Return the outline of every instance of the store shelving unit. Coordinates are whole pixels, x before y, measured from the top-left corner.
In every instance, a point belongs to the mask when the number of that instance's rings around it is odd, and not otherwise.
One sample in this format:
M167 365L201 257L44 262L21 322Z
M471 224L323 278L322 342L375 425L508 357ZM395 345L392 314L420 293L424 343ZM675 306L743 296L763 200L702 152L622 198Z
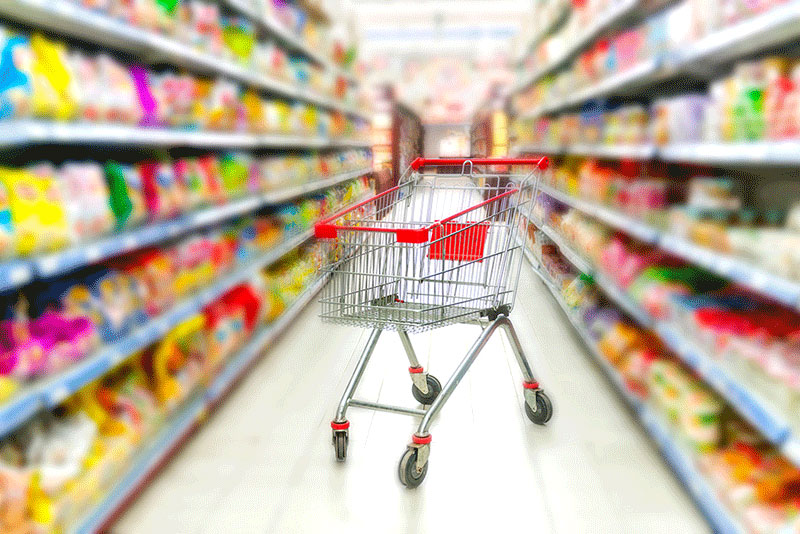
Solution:
M111 345L102 347L93 355L57 374L27 386L0 406L0 438L12 431L40 410L53 408L94 380L100 377L135 353L159 340L170 330L239 284L249 279L265 267L275 262L311 238L314 231L309 230L295 236L288 237L281 243L250 263L219 279L202 291L185 299L157 317L151 319L130 334Z
M596 285L612 301L630 317L643 327L654 331L682 360L688 367L692 369L721 396L772 443L780 449L786 457L800 467L800 428L794 428L785 415L760 394L751 389L724 366L722 362L709 356L690 339L670 323L656 320L637 304L616 283L603 273L598 271L590 261L586 259L553 228L532 218L531 223L539 228L554 241L562 255L577 269L586 274L591 275Z
M619 23L633 14L635 10L643 7L644 2L637 0L624 0L617 3L607 12L600 17L583 33L568 45L558 57L532 72L529 76L523 78L514 89L518 91L526 88L549 74L554 72L566 64L589 46L600 36Z
M201 73L226 76L256 88L285 97L303 101L363 118L368 118L367 114L346 103L337 101L327 96L317 94L301 86L268 77L245 68L233 62L196 49L175 39L133 26L99 12L88 9L68 0L6 0L0 3L0 15L16 21L47 29L99 45L134 55L139 59L151 64L164 63L193 70ZM298 50L337 73L339 69L330 62L295 39L287 40L288 31L282 30L276 21L266 26L283 41L295 43L294 49ZM256 18L256 13L249 12L251 16Z
M109 50L137 63L188 71L197 75L227 78L262 94L306 104L325 111L342 113L359 122L372 119L369 114L356 105L296 82L272 76L230 59L197 49L170 36L134 26L98 10L89 9L72 0L4 0L0 2L0 16L11 22L84 43L87 48ZM43 411L53 409L69 397L162 338L176 326L201 311L231 289L258 276L261 271L311 240L313 229L285 234L281 241L244 264L218 276L195 293L179 298L173 306L147 321L113 343L104 345L78 363L23 385L10 398L0 404L0 438L6 437ZM330 151L370 147L370 140L304 133L292 134L265 134L81 122L59 122L34 119L0 120L0 149L23 155L28 147L54 145L59 153L72 146L80 153L88 146L127 152L180 149L267 151ZM10 292L36 280L50 278L146 247L163 244L171 239L354 180L372 172L367 168L319 178L301 185L288 185L113 234L47 254L0 262L0 292ZM312 299L327 280L317 279L274 322L258 329L242 349L230 359L164 423L160 431L140 447L120 480L67 532L92 533L103 529L228 392ZM305 57L335 78L356 86L357 78L273 17L263 16L246 0L220 0L224 7L253 21L262 35L274 40L292 55Z
M619 373L600 352L596 343L581 321L565 303L562 296L545 273L544 274L526 246L525 252L534 272L538 275L593 358L655 443L663 456L692 497L717 534L743 534L747 532L738 520L734 518L698 469L688 451L671 432L660 416L644 401L630 391Z
M592 85L550 102L537 109L521 111L520 117L534 117L553 114L569 109L573 109L598 98L636 93L649 88L658 83L683 76L701 77L715 74L720 67L757 52L778 46L788 41L800 38L800 2L794 0L784 6L778 7L729 27L713 33L689 45L646 60L626 71L611 76ZM548 74L568 64L574 55L566 54L541 70L542 76L536 74L516 88L521 90ZM611 10L607 16L615 15L626 3L617 8Z
M542 184L539 190L556 200L581 211L641 241L658 246L674 255L742 285L754 291L772 298L786 305L800 309L800 282L772 273L761 267L753 264L746 259L736 257L706 248L693 243L687 239L659 229L607 207L582 200Z
M792 0L708 35L696 41L650 57L629 69L545 102L534 109L516 109L518 119L527 120L576 111L606 98L618 101L633 97L640 101L652 100L663 93L673 94L682 87L681 80L705 83L719 77L735 62L800 41L800 1ZM596 285L612 303L642 327L653 330L680 359L793 463L800 468L800 429L796 420L735 364L714 355L676 325L651 316L608 276L601 272L553 228L538 221L530 220L555 242L561 253L577 270L592 275ZM576 197L543 184L542 193L641 242L649 244L787 306L800 310L800 281L774 273L754 261L716 251L614 208ZM614 161L627 160L708 165L719 168L749 167L759 169L797 166L800 162L800 141L712 142L658 145L651 143L612 146L576 144L554 146L519 143L511 148L513 154L548 154L554 156L585 156ZM715 532L740 532L742 528L711 491L703 490L708 484L653 412L646 408L634 408L642 424L660 447L665 457L708 518ZM580 52L599 38L612 34L591 28L586 31L589 40L574 40L563 54L521 79L514 91L523 91L543 78L567 68ZM614 19L613 31L626 29L636 23L635 17L625 17L624 10L632 4L622 1L598 18L598 26ZM600 357L601 364L629 404L644 404L630 395L615 369ZM570 316L571 322L597 360L598 354L581 323ZM561 297L550 284L550 288L557 300Z
M201 424L204 417L233 386L236 382L259 358L272 343L315 296L326 282L325 278L320 278L303 291L277 320L263 328L236 354L228 362L207 388L198 392L175 414L165 423L163 427L141 450L132 461L127 471L100 502L70 530L70 534L90 534L101 531L130 498L137 494L150 476L176 451L188 435Z
M151 224L109 236L92 243L82 244L57 252L41 256L28 260L18 260L9 264L0 264L0 291L27 284L33 277L46 278L165 241L186 233L190 231L244 215L269 206L276 206L289 200L329 188L369 173L370 169L360 169L301 185L277 190L236 200L224 205L207 208L172 219Z

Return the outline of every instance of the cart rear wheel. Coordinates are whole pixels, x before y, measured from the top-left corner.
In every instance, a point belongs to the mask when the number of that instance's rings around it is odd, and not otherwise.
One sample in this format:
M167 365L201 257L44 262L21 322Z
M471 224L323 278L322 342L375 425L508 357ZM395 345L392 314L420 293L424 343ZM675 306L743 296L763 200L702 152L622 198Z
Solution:
M428 392L424 394L418 389L416 385L412 385L412 394L418 402L425 405L431 405L440 393L442 389L440 382L433 376L429 374L426 378L426 382L428 387Z
M525 409L527 417L534 423L538 425L544 425L551 419L553 412L552 404L548 396L542 391L536 391L535 395L536 405L536 409L535 413L527 402L525 402Z
M427 461L421 471L417 472L416 466L417 462L417 449L413 447L408 447L401 459L399 465L398 472L401 483L408 488L411 489L418 487L422 482L426 475L428 467Z
M335 448L336 460L343 463L346 459L348 442L348 436L346 432L335 432L333 436L333 443Z

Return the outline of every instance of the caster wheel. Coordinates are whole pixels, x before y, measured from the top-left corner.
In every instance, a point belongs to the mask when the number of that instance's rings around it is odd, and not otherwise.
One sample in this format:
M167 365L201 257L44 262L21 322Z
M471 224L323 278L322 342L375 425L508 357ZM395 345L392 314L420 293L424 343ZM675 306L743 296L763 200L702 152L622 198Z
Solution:
M427 461L420 472L417 472L416 463L417 465L417 448L409 447L401 458L399 465L398 472L401 483L408 488L411 489L418 487L422 482L426 475L428 467Z
M426 405L432 404L442 390L442 387L438 379L431 375L427 375L426 380L428 388L428 392L424 394L418 389L416 385L412 385L412 394L419 403Z
M536 405L536 411L534 412L529 405L528 402L525 402L525 409L527 417L534 423L538 425L544 425L551 419L553 411L552 404L547 395L542 391L536 391L535 395Z
M333 444L335 449L336 459L339 462L343 462L346 460L348 441L348 434L345 432L334 432L333 437Z

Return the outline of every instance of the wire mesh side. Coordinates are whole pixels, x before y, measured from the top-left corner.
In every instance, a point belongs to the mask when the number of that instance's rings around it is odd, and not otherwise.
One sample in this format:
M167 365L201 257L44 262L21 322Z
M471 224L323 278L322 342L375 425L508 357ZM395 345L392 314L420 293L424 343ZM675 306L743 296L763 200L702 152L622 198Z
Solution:
M362 211L364 216L356 221L351 217L349 224L372 228L419 228L433 226L427 243L398 243L393 233L339 230L336 241L329 244L338 248L339 260L330 265L331 278L321 297L323 319L362 327L419 331L475 319L491 310L513 308L521 263L519 218L528 207L530 180L516 181L508 176L419 175L389 198L383 197L384 205Z

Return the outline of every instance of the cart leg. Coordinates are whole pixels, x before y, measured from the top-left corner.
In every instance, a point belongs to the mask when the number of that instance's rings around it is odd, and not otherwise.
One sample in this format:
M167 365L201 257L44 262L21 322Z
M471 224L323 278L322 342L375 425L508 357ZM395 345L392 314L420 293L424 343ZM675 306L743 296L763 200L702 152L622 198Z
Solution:
M333 443L336 450L336 457L338 461L344 461L346 457L346 451L349 438L349 422L346 418L346 411L377 344L379 338L382 331L379 329L374 329L371 334L348 383L343 394L334 419L331 424L333 439Z
M540 387L538 381L534 378L532 370L522 348L521 344L511 321L504 316L497 319L502 321L501 325L507 335L524 378L523 387L526 414L530 420L536 424L542 425L548 422L552 416L553 411L552 404L549 398Z
M430 406L441 391L441 385L435 377L426 373L420 364L414 350L407 332L399 329L398 333L408 358L410 366L409 371L412 381L412 394L419 403Z
M524 377L525 406L528 417L537 424L545 424L552 416L552 407L549 400L536 382L517 335L510 320L504 314L491 322L483 331L444 387L441 393L427 411L400 462L399 475L401 481L407 488L415 488L421 484L427 472L427 464L430 452L431 437L429 430L433 418L438 414L497 328L502 328L507 334Z
M401 459L399 467L399 478L404 485L409 488L415 488L422 482L427 472L427 464L430 451L431 436L428 431L432 421L448 400L495 330L502 325L503 317L499 317L485 328L448 381L440 394L427 411L419 425L417 432L412 437L412 441Z

